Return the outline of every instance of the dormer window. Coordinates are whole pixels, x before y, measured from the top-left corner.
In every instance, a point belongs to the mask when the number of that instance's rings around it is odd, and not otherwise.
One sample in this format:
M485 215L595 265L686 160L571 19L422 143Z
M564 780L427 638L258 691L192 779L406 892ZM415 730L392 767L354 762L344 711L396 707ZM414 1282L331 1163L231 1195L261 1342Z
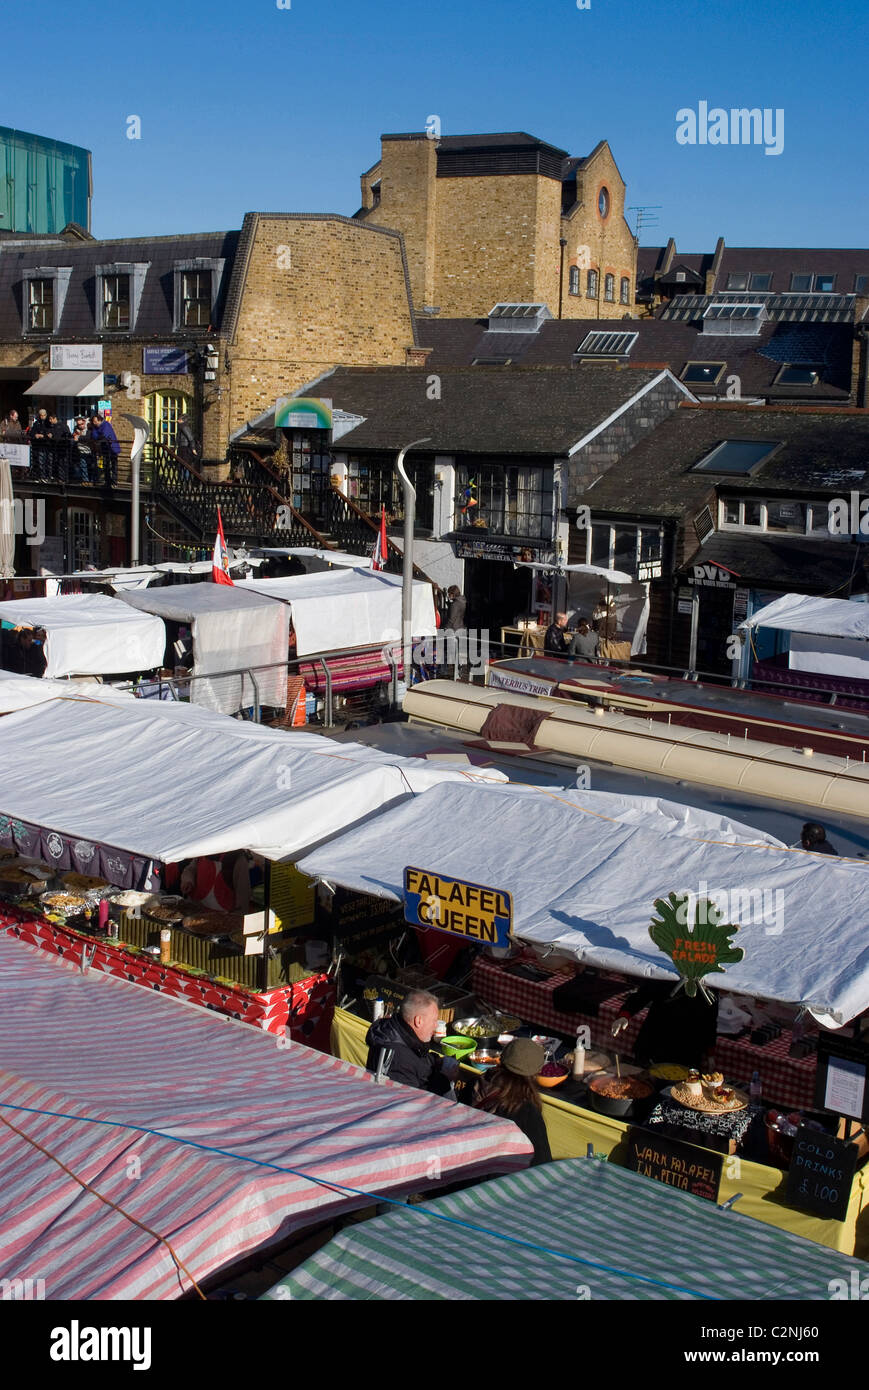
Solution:
M131 332L135 327L149 263L114 263L96 266L96 326L99 332Z
M34 267L24 272L22 289L23 331L27 333L50 333L59 331L66 296L72 272L72 267Z
M175 263L175 306L174 327L176 332L206 330L214 325L215 310L225 263L223 259L198 258L194 260Z

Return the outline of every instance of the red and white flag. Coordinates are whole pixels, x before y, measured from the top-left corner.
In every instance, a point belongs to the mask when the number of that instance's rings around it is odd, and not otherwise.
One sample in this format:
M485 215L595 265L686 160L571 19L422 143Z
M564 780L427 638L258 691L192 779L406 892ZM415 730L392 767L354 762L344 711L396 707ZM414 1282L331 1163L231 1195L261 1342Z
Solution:
M233 585L229 570L229 558L225 540L221 514L218 506L218 526L213 553L212 564L212 578L215 583Z
M380 528L372 556L372 569L376 571L384 570L388 553L388 546L386 528L385 506L382 506L382 511Z

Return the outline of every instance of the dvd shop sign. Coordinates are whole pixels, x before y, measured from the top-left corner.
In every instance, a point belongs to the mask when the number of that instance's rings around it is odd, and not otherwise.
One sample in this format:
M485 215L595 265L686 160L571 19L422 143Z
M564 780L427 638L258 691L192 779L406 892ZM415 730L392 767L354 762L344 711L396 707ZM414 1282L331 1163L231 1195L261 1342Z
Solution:
M733 572L715 564L708 563L693 565L691 582L694 586L735 589L738 576Z

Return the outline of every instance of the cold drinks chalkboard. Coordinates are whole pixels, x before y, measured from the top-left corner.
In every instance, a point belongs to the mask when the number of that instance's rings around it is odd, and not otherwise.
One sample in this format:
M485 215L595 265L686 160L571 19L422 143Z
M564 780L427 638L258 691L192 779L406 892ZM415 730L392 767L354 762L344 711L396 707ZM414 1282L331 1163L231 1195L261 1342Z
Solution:
M841 1222L846 1219L858 1153L857 1146L801 1126L795 1138L788 1178L785 1199L788 1204L806 1212Z
M680 1141L661 1137L651 1131L632 1126L627 1132L628 1168L674 1188L717 1203L723 1161L721 1156Z

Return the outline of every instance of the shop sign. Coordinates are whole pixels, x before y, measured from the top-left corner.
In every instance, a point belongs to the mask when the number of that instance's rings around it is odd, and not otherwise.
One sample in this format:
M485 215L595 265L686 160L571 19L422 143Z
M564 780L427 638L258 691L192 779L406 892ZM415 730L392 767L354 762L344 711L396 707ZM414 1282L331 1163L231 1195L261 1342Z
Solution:
M404 898L405 920L416 927L432 928L488 945L505 946L510 944L512 928L512 895L506 892L461 880L454 880L426 870L406 866L404 873Z
M691 576L691 582L694 586L736 589L735 581L738 577L735 573L715 564L700 564L692 567Z
M642 561L638 563L637 572L637 578L638 582L647 582L662 578L662 562L659 558L658 560Z
M710 898L697 898L693 893L670 893L667 899L658 898L654 905L659 917L653 917L648 933L657 947L670 958L684 983L686 996L692 997L697 993L698 983L709 973L724 973L723 965L737 963L744 958L744 951L732 944L731 938L739 929L738 924L722 922L722 913Z
M645 1129L631 1126L627 1132L628 1154L627 1168L669 1186L717 1204L718 1200L723 1160L722 1156L680 1141L664 1137Z
M275 403L275 428L322 429L331 430L333 422L332 405L331 399L296 397L281 397Z
M555 564L554 551L537 549L527 546L515 545L505 541L471 538L464 535L455 538L455 553L458 558L471 559L482 559L496 561L507 561L513 563L526 563Z
M858 1153L857 1146L801 1125L794 1140L785 1196L786 1204L826 1219L840 1221L846 1221Z
M30 468L30 446L25 444L4 442L0 443L0 459L5 460L12 467Z
M50 350L50 370L83 370L92 369L96 371L101 371L103 366L103 351L100 344L90 345L51 345Z
M692 613L693 605L693 601L689 599L690 600L678 599L678 613L684 615L689 615Z
M143 375L185 375L190 373L189 356L188 351L172 346L143 348Z
M869 1045L861 1039L842 1038L822 1031L819 1037L814 1099L816 1108L864 1122L869 1122Z

